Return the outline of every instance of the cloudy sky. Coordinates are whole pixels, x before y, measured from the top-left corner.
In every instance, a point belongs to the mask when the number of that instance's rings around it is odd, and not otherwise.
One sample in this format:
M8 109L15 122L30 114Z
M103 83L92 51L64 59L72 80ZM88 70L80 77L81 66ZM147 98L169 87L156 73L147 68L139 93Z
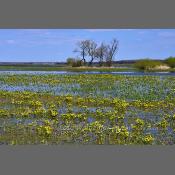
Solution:
M72 52L76 47L76 43L81 40L88 39L92 39L99 43L103 41L107 43L113 38L117 38L119 42L119 50L115 60L133 59L146 58L163 59L170 56L175 56L175 29L0 29L0 62L17 61L17 62L21 61L25 62L30 61L47 61L45 62L54 61L58 62L61 61L65 61L69 57L77 57L79 54Z

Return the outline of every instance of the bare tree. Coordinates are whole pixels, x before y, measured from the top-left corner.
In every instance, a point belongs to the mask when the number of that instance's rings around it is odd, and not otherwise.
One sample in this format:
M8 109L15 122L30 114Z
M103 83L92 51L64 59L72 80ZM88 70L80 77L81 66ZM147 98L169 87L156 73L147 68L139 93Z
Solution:
M116 54L118 50L118 46L119 44L117 40L115 39L113 39L109 45L107 47L107 53L106 62L107 66L111 67L110 66L112 65L112 60L113 62L114 57Z
M107 46L102 42L100 46L96 49L96 57L99 58L99 62L100 66L102 66L104 62L105 58L107 55Z
M83 61L85 65L86 61L85 57L87 56L88 52L89 40L84 40L77 43L78 48L73 51L75 52L79 52L80 53L80 57L81 55L82 57L81 61Z
M87 62L85 57L88 56L90 57L89 65L93 65L92 64L95 58L98 58L99 60L100 66L102 66L105 60L107 66L111 66L116 53L117 53L118 49L118 41L115 39L113 39L110 44L107 45L102 42L100 46L98 48L97 45L93 40L84 40L77 43L77 49L74 50L74 52L79 52L81 57L83 58L80 60L84 62L84 65Z
M90 63L89 61L89 65L92 65L92 63L94 60L96 56L96 51L97 45L93 40L89 40L88 45L88 54L91 58Z

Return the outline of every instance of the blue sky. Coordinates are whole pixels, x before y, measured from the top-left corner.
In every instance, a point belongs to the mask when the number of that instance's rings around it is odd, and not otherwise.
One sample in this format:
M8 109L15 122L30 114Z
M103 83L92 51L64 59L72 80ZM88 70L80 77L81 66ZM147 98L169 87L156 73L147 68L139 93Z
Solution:
M170 56L175 56L175 29L0 29L0 62L8 62L13 61L17 62L24 61L22 62L33 61L44 62L54 61L58 62L61 61L65 61L69 57L77 57L79 54L72 52L76 47L76 43L81 40L88 39L92 39L99 43L103 41L107 43L113 38L117 38L119 41L119 50L116 56L115 60L119 60L145 58L163 59Z

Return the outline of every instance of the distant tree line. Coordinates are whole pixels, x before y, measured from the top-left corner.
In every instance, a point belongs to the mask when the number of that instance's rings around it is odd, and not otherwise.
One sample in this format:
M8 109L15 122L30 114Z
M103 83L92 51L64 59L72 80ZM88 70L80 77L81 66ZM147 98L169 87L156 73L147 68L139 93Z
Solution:
M67 64L72 66L73 67L77 67L85 65L88 66L92 66L92 65L94 61L99 62L99 66L106 66L110 67L111 66L116 54L118 51L118 47L119 43L117 39L114 38L109 44L107 44L103 42L98 46L98 44L93 40L84 40L80 41L76 44L77 46L77 47L74 51L75 53L79 53L80 58L78 59L72 58L68 58L67 60Z

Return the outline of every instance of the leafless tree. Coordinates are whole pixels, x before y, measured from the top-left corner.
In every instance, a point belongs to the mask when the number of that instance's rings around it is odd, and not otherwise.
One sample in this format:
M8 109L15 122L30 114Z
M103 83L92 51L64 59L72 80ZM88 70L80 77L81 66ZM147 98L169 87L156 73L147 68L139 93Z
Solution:
M89 61L89 65L92 65L92 63L94 60L96 56L96 51L97 45L93 40L89 40L88 45L88 55L90 56L91 60Z
M118 43L117 39L114 38L111 42L107 47L107 53L106 62L107 66L111 67L110 66L112 65L112 60L113 62L114 57L116 54L118 50L119 41Z
M118 41L114 38L111 42L110 44L106 45L106 44L102 42L100 46L98 48L97 45L93 40L84 40L77 43L77 48L73 51L75 52L79 52L80 56L83 58L80 60L84 62L84 65L87 61L85 57L89 56L90 58L89 65L92 65L93 61L97 58L99 59L100 66L102 66L105 61L107 66L111 66L112 64L112 62L118 50Z
M74 51L75 52L79 52L80 53L80 57L81 55L82 57L81 61L83 61L85 65L86 61L85 57L88 55L88 52L89 40L82 40L84 41L79 41L77 44L78 49L77 47Z
M102 42L100 46L96 49L96 57L99 58L99 63L101 67L104 63L105 59L105 58L107 55L107 45L106 47L105 43Z

